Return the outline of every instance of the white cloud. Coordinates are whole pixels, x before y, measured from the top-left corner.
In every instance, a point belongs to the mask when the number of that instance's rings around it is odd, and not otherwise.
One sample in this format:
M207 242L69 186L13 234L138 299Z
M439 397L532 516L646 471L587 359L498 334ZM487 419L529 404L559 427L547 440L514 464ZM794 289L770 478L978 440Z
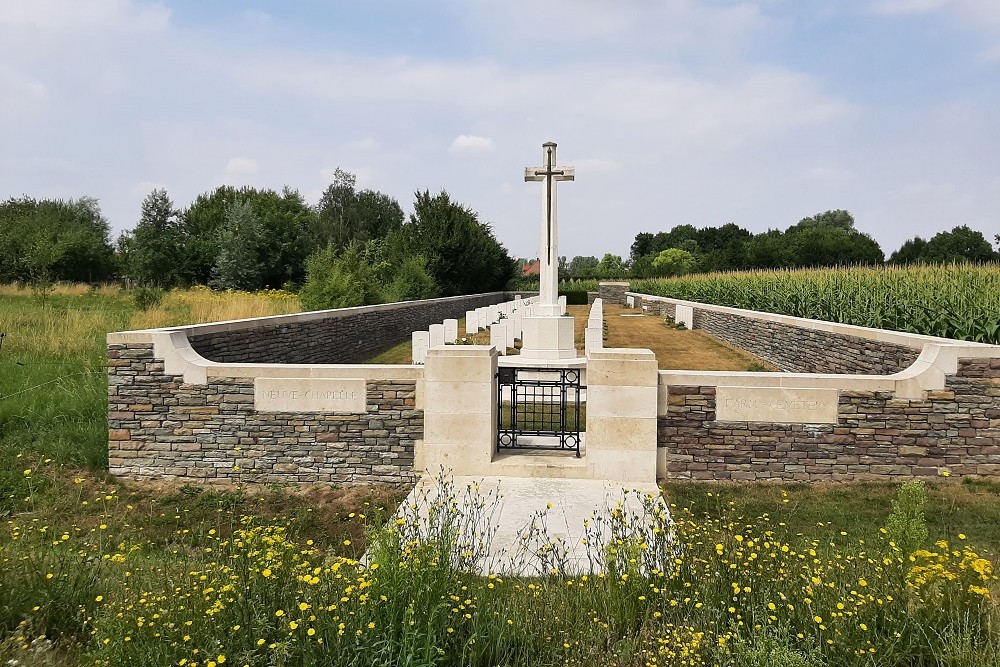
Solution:
M875 14L892 15L901 15L925 13L937 10L942 8L949 4L950 0L875 0L870 7L870 11Z
M7 24L41 30L65 32L83 32L107 29L141 31L159 31L168 27L171 11L159 2L134 2L130 0L89 0L85 2L78 0L5 0L0 5L0 26Z
M227 176L234 177L250 175L257 173L258 169L258 165L255 159L244 157L233 157L228 160L225 167L225 173Z
M448 150L452 153L478 153L491 151L494 148L492 138L473 135L460 135L451 142Z

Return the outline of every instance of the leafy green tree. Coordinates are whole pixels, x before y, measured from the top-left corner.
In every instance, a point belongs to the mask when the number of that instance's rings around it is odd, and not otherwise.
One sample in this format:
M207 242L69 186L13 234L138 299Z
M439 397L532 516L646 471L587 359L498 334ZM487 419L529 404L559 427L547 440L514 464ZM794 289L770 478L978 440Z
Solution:
M398 266L390 268L387 272L391 278L386 291L387 300L393 302L434 298L440 296L440 289L428 270L426 260L421 254L404 258Z
M694 255L689 251L678 248L668 248L657 254L651 263L653 268L657 275L668 277L684 275L690 273L695 269L697 261Z
M224 223L218 234L219 253L213 270L212 287L222 289L254 290L260 286L263 268L260 263L259 259L265 244L265 232L263 223L255 211L250 201L241 199L233 203L227 210Z
M630 249L630 261L634 263L640 258L653 252L653 248L654 234L647 232L639 232L636 236L634 241Z
M514 275L514 265L504 246L497 241L488 225L480 221L476 213L451 199L447 192L443 191L434 196L425 191L415 193L414 211L409 222L391 234L387 240L387 255L391 264L400 265L404 256L421 255L426 258L427 269L445 296L501 290Z
M908 240L891 256L889 261L896 264L962 262L983 262L1000 260L1000 252L994 251L992 246L982 233L963 225L954 227L953 230L940 232L929 240L925 240L918 236Z
M370 240L384 238L403 224L405 217L401 207L395 199L380 192L369 190L356 191L356 176L337 167L334 174L334 180L323 193L317 206L311 241L314 248L332 244L335 248L342 248L355 241L363 243Z
M838 209L836 210L831 210L809 217L801 219L796 226L800 228L817 227L835 227L847 230L853 230L855 227L855 221L851 213L845 210Z
M597 268L596 273L599 278L619 278L624 277L627 273L627 268L621 257L607 252L602 258Z
M593 278L596 274L600 262L595 256L575 256L569 263L567 270L570 277L577 279L586 279Z
M96 199L84 196L76 200L39 200L25 197L20 199L11 199L0 205L0 279L40 282L59 280L92 282L109 279L113 274L115 267L112 247L109 241L109 227Z
M818 225L814 226L799 226L789 229L784 235L792 253L794 266L805 267L812 267L857 264L881 264L884 260L884 254L876 241L867 235L847 227L830 225Z
M306 310L315 310L360 306L386 302L386 295L381 287L383 283L372 261L372 248L356 243L352 243L342 250L338 250L331 245L315 252L306 260L306 280L299 294L300 301Z
M174 206L165 189L154 189L144 200L141 207L141 217L134 230L123 235L119 242L125 255L124 270L127 277L144 284L169 287L182 282L181 262L183 247L183 236L179 212Z

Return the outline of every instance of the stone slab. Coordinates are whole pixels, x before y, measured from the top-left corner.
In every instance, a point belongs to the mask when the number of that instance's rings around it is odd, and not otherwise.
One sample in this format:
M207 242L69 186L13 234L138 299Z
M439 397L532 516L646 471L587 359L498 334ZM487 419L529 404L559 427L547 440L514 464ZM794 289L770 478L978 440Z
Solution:
M721 421L819 424L836 424L838 420L839 391L835 389L799 389L764 387L740 387L718 386L716 390L716 420Z
M648 506L669 516L669 512L655 483L633 483L625 485L609 481L554 478L484 477L456 476L445 483L451 486L442 490L440 480L425 474L400 506L399 513L414 505L421 509L444 496L453 498L462 512L480 502L489 510L487 525L473 528L493 530L488 552L476 566L477 573L484 575L491 573L536 576L552 574L549 567L535 556L525 555L521 538L540 514L545 514L546 536L565 552L563 574L599 573L604 570L604 551L611 532L605 529L603 540L593 540L588 546L581 543L585 535L584 522L605 522L620 501L627 516L644 517Z
M366 384L364 378L320 379L296 378L270 378L260 377L254 379L254 409L259 412L327 413L341 413L364 414L367 410Z

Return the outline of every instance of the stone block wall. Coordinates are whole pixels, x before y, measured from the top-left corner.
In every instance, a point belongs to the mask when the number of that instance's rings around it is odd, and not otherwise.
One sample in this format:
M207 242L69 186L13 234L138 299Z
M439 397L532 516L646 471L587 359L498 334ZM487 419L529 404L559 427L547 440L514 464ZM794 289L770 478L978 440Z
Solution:
M601 298L607 304L625 305L625 297L630 285L628 282L599 282L598 298Z
M227 363L292 363L335 364L360 363L410 338L412 331L423 330L446 319L461 319L468 310L504 302L507 298L504 291L484 294L381 305L330 311L321 317L292 316L269 318L236 328L203 327L204 334L196 330L188 336L192 348L202 356L211 361Z
M423 433L423 411L415 408L415 381L367 380L367 414L255 413L253 378L211 379L206 385L186 384L181 376L165 375L163 360L154 358L152 344L110 344L109 349L109 469L112 474L134 478L170 478L264 483L319 482L346 484L415 482L414 443Z
M953 474L1000 476L1000 359L960 359L958 373L946 377L944 390L927 392L921 400L896 399L891 392L840 392L837 424L819 425L715 421L715 386L669 386L667 414L658 417L658 446L666 449L666 477L676 479L743 480L781 479L806 481L892 479L935 476L946 470Z
M694 306L694 324L696 329L701 329L730 344L748 351L787 372L880 375L894 374L911 366L919 356L920 348L907 346L855 336L789 325L726 312L720 312ZM636 307L647 307L648 311L675 318L676 306L669 302L636 295Z

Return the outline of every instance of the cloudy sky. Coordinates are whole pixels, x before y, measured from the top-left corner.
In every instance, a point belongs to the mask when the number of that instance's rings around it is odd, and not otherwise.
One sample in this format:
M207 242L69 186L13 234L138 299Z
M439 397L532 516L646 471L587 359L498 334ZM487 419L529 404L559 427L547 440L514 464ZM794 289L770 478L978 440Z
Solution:
M338 167L357 173L359 185L390 193L408 210L415 190L446 191L481 214L515 256L537 256L541 187L523 182L523 167L540 164L542 142L558 141L560 163L577 167L577 181L560 186L561 254L627 254L636 232L734 222L758 233L828 209L845 208L890 252L906 238L967 224L992 236L1000 231L1000 2L994 0L512 0L0 0L0 196L97 197L116 234L136 224L141 200L154 187L165 187L179 207L218 185L293 186L314 203Z

